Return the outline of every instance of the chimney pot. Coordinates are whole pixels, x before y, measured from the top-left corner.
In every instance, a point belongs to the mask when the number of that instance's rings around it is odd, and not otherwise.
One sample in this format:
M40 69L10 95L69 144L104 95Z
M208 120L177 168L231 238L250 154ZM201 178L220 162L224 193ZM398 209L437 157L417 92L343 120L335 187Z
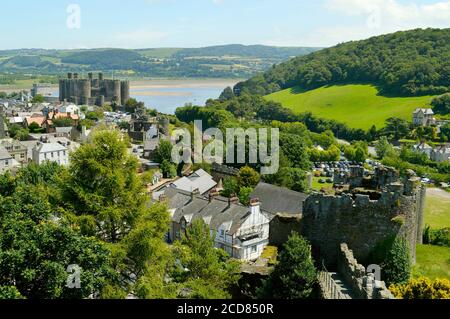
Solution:
M258 198L254 198L250 200L250 205L253 206L259 206L260 204L260 200Z

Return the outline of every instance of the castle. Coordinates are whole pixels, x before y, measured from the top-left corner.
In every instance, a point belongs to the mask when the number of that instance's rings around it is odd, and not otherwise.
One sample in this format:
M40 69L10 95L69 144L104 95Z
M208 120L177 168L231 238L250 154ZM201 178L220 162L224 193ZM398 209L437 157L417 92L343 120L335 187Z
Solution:
M103 74L99 73L96 79L93 77L93 73L88 73L88 79L80 79L78 73L68 73L67 79L61 79L59 82L59 99L61 102L65 101L80 105L92 105L103 106L106 102L118 105L125 105L130 98L130 82L117 80L104 79Z

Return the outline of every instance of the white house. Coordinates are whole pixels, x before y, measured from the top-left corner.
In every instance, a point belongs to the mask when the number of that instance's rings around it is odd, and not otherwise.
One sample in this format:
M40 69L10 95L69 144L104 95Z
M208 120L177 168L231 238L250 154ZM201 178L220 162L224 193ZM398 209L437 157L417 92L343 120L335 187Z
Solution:
M432 109L425 109L419 108L414 111L413 116L413 124L419 126L427 126L431 125L436 123L435 122L434 113Z
M438 162L445 162L450 160L450 147L445 146L441 146L441 147L434 149L431 154L431 160Z
M67 104L69 105L65 105L61 106L59 111L62 113L67 113L80 115L81 111L80 107L74 104Z
M202 220L209 226L212 237L214 235L215 246L226 251L231 257L245 261L253 261L258 259L261 255L265 248L269 243L269 227L271 215L261 210L261 206L258 199L253 199L248 207L240 204L237 198L230 199L221 197L213 190L208 197L197 194L190 194L177 189L169 188L159 200L168 200L171 208L172 222L169 237L170 241L175 241L181 239L187 228L191 224L197 220Z
M67 148L62 145L58 143L39 143L32 149L32 156L33 162L39 165L47 161L59 163L58 164L66 167L69 163L69 152Z
M425 154L430 158L433 151L433 147L425 143L419 143L421 144L414 145L413 148L416 152L419 152Z

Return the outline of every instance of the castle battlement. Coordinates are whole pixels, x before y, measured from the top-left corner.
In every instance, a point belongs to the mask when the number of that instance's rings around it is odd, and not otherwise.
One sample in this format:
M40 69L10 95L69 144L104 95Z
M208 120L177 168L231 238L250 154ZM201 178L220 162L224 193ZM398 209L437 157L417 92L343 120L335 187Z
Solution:
M314 193L305 200L303 208L302 225L302 234L309 239L313 247L313 253L317 259L332 267L336 265L341 242L346 243L352 248L356 258L362 261L367 261L374 248L382 242L392 236L403 236L409 244L412 257L415 261L416 244L422 243L423 217L426 189L417 177L412 174L402 179L394 169L386 167L379 167L372 175L364 175L364 169L353 169L348 176L341 176L337 179L346 180L348 188L333 195Z

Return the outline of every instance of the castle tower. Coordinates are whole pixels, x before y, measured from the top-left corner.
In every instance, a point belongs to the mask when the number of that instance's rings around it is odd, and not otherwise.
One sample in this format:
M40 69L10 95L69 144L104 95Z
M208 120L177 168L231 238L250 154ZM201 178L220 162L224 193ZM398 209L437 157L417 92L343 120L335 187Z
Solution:
M126 103L130 98L130 82L128 81L122 81L121 84L121 105L125 105Z

